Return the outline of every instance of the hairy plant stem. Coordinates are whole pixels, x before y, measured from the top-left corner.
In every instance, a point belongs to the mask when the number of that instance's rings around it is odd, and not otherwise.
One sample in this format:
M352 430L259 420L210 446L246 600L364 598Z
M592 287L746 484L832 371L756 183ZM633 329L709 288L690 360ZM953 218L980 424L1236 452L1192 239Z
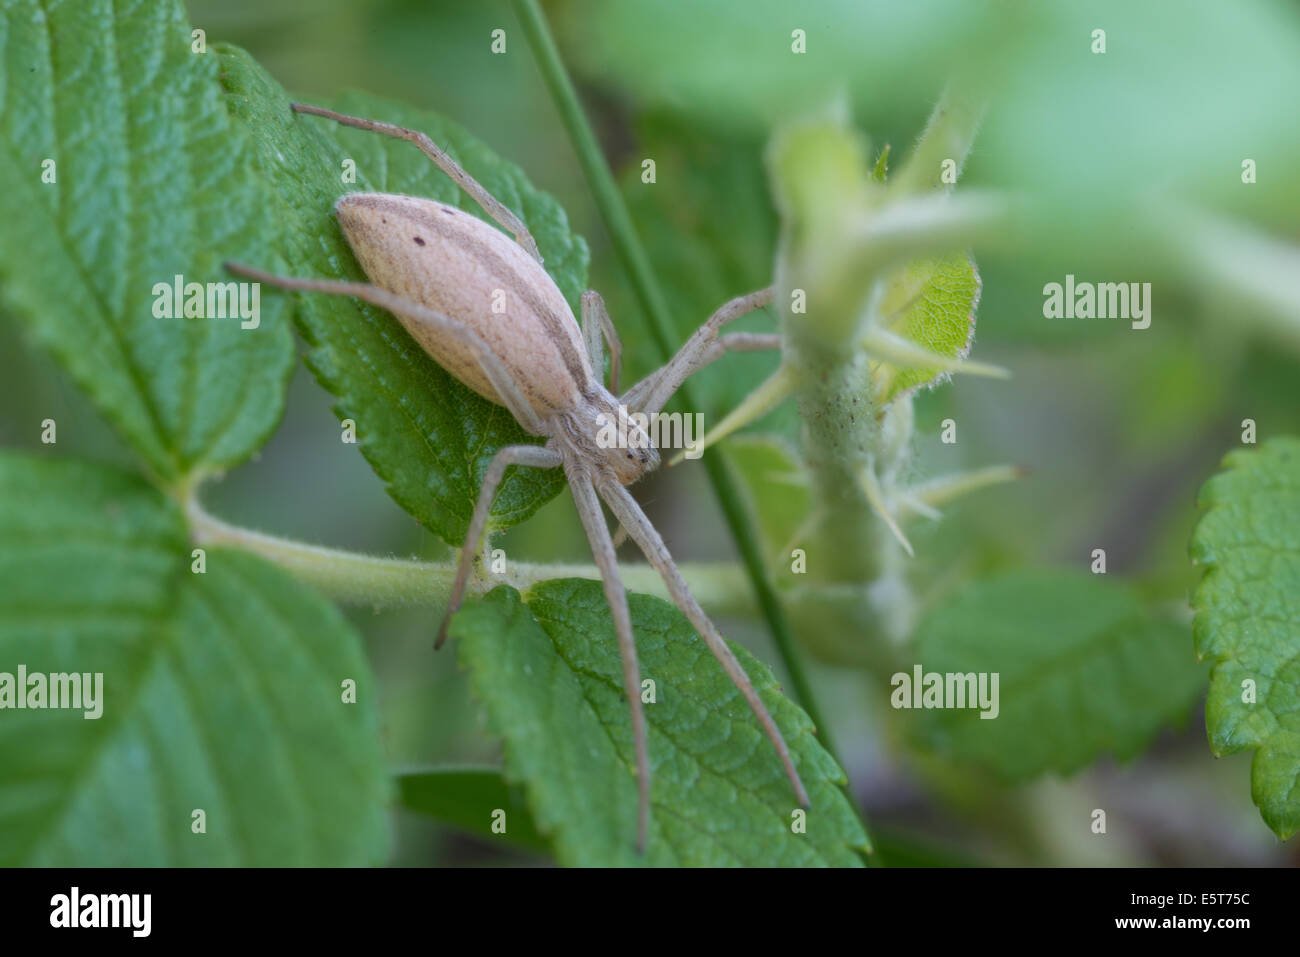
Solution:
M663 361L667 361L674 352L676 335L666 302L620 193L536 0L512 0L513 6L575 150L619 260L627 272ZM733 469L725 454L713 449L704 459L705 469L747 573L758 604L790 682L793 698L803 707L815 725L821 745L843 766L833 741L830 726L821 713L806 672L796 650L793 635L761 552L755 523L739 495ZM688 384L678 391L675 405L698 408ZM857 803L846 785L850 805L861 818Z
M195 544L231 547L255 553L342 603L380 608L414 605L445 607L457 564L387 558L309 544L230 524L207 513L192 494L183 504ZM751 617L755 610L746 590L744 572L730 563L683 563L678 567L701 603L719 614ZM493 574L482 570L470 580L469 593L480 595L503 583L522 591L541 581L559 578L601 579L596 565L559 563L533 563L509 561L503 574ZM657 571L647 564L631 564L620 567L626 584L633 590L671 600Z

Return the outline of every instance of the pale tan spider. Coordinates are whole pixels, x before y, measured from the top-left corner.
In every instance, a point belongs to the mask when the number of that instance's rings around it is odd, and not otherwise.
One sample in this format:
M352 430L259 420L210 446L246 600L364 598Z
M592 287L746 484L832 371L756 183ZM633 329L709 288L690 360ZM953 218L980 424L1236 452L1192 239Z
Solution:
M808 806L807 795L782 735L732 651L694 597L655 528L625 487L659 465L658 450L629 412L657 413L690 375L730 349L779 348L779 335L718 334L723 325L772 301L770 287L732 300L717 310L668 363L616 398L621 346L600 295L590 290L582 296L582 332L560 290L542 267L538 249L524 224L423 133L296 103L292 109L411 141L516 239L516 243L477 217L429 199L363 192L342 197L335 207L342 230L372 284L275 276L246 266L227 264L229 270L281 288L353 296L391 311L431 357L472 390L509 410L529 434L546 437L545 445L516 445L498 449L486 473L470 523L438 642L445 640L447 620L459 607L472 565L480 549L493 497L509 465L563 469L602 577L618 640L634 735L639 795L638 848L644 850L648 825L650 777L639 667L628 603L600 499L661 575L672 597L749 704L776 750L801 805ZM621 448L598 440L601 428L615 421L628 442ZM611 352L610 387L604 387L595 371L603 367L602 336ZM504 313L489 307L504 291Z

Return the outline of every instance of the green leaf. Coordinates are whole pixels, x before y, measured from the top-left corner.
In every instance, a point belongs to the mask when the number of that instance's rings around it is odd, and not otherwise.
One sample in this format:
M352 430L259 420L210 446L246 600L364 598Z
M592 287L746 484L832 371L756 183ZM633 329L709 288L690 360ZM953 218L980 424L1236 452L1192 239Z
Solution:
M86 720L82 710L0 709L0 864L77 866L294 865L376 864L386 859L388 782L378 741L376 686L356 635L333 607L277 569L248 554L211 548L203 575L191 573L191 549L178 509L135 477L89 465L0 455L0 672L102 674L101 716ZM343 703L342 682L355 680L357 704ZM206 813L206 833L192 833L193 810Z
M631 725L611 617L599 582L555 579L530 588L526 602L506 585L456 615L451 633L462 642L460 656L487 711L490 726L505 739L506 779L524 784L537 827L552 839L558 859L567 865L856 865L867 840L840 788L844 774L817 742L808 717L778 691L771 673L738 647L737 654L784 733L811 799L806 834L791 833L796 800L780 763L748 706L681 614L665 601L636 594L629 595L644 678L655 681L657 703L646 705L653 784L649 846L643 859L635 851L637 793Z
M941 259L921 260L908 264L888 285L881 306L887 330L945 358L966 358L974 338L975 317L980 291L980 280L974 262L967 253L959 253ZM885 361L872 361L873 389L881 406L903 394L924 387L931 387L949 378L949 374L932 368L899 368Z
M299 328L312 347L306 361L323 385L338 398L334 408L340 419L355 420L361 450L397 503L450 544L461 546L484 472L497 448L532 440L505 409L477 396L438 366L388 313L343 297L303 294L295 311ZM319 117L294 115L286 92L241 50L219 49L230 107L251 132L258 163L278 198L269 215L282 225L283 254L293 275L365 280L333 216L334 200L348 192L377 191L421 196L454 205L486 219L481 210L411 144L375 133L346 128ZM564 212L553 198L534 189L517 167L502 160L458 126L436 115L355 92L330 104L339 111L424 130L500 200L522 217L537 241L549 272L575 310L584 287L588 255L584 240L570 233ZM511 469L499 491L491 511L494 527L503 528L524 520L564 486L559 470ZM342 183L345 159L356 162L356 184Z
M979 709L940 709L899 712L912 725L915 737L931 750L987 768L1006 781L1020 781L1048 772L1073 773L1107 752L1122 760L1136 755L1160 727L1182 718L1205 685L1205 670L1191 658L1187 626L1147 615L1133 589L1079 571L1019 571L977 582L925 618L917 630L915 655L925 673L998 673L998 713L995 719L981 719Z
M0 198L0 302L51 351L159 477L169 481L195 469L227 466L248 457L278 424L294 358L291 332L279 302L263 301L257 328L241 328L241 318L155 318L155 284L230 282L219 266L226 257L273 264L275 244L269 192L252 167L250 142L228 116L220 95L215 56L192 54L189 29L178 3L149 3L120 7L105 0L74 4L5 0L0 5L0 176L6 184ZM42 182L44 161L53 160L54 183Z
M1268 826L1284 840L1300 829L1300 438L1277 438L1254 450L1235 451L1225 459L1226 470L1210 479L1201 490L1200 502L1207 510L1197 526L1191 548L1193 560L1207 569L1194 597L1197 653L1214 663L1205 713L1211 747L1217 756L1254 749L1251 779L1252 796Z
M494 768L442 768L398 774L399 802L408 809L432 816L469 832L494 840L503 840L530 850L550 853L550 844L538 831L519 790L507 784L499 770ZM499 810L505 812L503 833L493 833L494 813Z

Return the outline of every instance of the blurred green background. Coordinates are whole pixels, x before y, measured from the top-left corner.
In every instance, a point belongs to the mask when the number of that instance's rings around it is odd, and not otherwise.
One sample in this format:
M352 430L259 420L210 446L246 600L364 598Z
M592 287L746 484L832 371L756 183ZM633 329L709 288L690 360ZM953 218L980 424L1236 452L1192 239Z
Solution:
M1005 462L1031 467L1030 478L951 505L942 522L915 526L915 580L922 595L942 595L980 572L1021 565L1084 565L1092 548L1106 546L1110 573L1135 580L1153 602L1183 607L1199 575L1186 559L1199 486L1240 438L1241 419L1254 418L1261 438L1300 431L1300 317L1262 317L1151 248L1136 204L1153 190L1254 224L1281 241L1300 241L1300 127L1293 118L1300 77L1300 31L1295 8L1272 3L992 4L929 1L908 3L742 3L565 3L545 7L685 336L720 302L768 282L777 229L761 159L773 122L842 96L871 144L905 155L949 76L987 87L993 104L962 184L1022 188L1039 197L1053 237L1032 250L977 251L983 283L975 357L1011 368L1010 382L964 379L917 397L917 476ZM1249 757L1212 758L1198 705L1184 729L1164 732L1141 759L1008 791L913 758L896 739L883 687L854 672L817 666L813 674L859 800L889 863L1258 865L1296 863L1298 851L1271 836L1249 800ZM287 88L310 102L355 87L443 112L558 198L592 250L591 285L605 295L626 346L625 382L659 364L639 310L612 251L569 142L507 2L398 0L190 0L190 18L209 38L246 47ZM230 521L328 545L399 556L444 557L448 549L393 504L359 454L341 455L329 396L300 367L281 428L259 457L206 488L208 510ZM385 742L395 767L497 761L452 653L433 654L434 613L351 610L382 681ZM60 430L60 452L131 464L110 430L55 365L4 322L0 327L0 443L43 451L24 407L85 427ZM733 551L698 462L651 477L636 492L679 560L730 559ZM1156 281L1152 328L1137 333L1120 321L1043 319L1042 286L1067 274L1099 281ZM400 811L395 864L528 862L534 860ZM589 561L572 503L564 494L502 540L513 558ZM704 375L705 414L713 421L769 369L772 357L742 356ZM723 620L724 631L776 664L760 625ZM1111 840L1095 841L1083 823L1092 807L1108 808ZM810 51L802 61L789 56L790 29L807 29ZM960 422L957 446L940 444L937 424L950 415ZM788 408L759 423L764 430L793 428ZM1259 183L1240 183L1241 158L1257 159ZM1105 57L1088 51L1093 28L1108 30ZM656 159L657 184L640 183L642 158ZM507 54L489 52L493 29L507 30ZM769 328L771 317L754 316L745 327Z

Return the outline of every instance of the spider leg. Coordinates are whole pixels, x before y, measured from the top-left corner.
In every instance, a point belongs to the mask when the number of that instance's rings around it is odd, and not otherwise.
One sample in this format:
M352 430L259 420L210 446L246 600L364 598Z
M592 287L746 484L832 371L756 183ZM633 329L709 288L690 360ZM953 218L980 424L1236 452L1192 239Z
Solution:
M279 276L236 263L228 262L224 265L230 272L285 289L352 296L395 313L400 313L435 329L439 334L454 338L473 352L483 372L494 388L503 404L527 431L535 435L543 434L543 424L505 366L476 333L459 323L422 305L403 298L389 291L367 283Z
M435 642L435 648L439 648L446 642L448 625L452 615L459 609L473 561L479 550L493 498L509 465L522 465L540 468L552 468L563 464L560 453L548 448L531 445L504 446L495 453L483 480L458 562L456 575L449 596L448 605Z
M771 286L731 300L723 305L693 334L669 362L629 389L619 400L628 408L648 413L659 412L688 377L721 354L719 331L722 326L746 314L771 303L774 293ZM746 342L750 348L779 345L779 340L766 340L762 346L755 346L752 339L732 340L732 342Z
M722 335L706 347L686 373L687 378L719 359L727 352L751 352L782 349L783 337L775 333L749 333L741 332ZM629 409L638 408L634 405L638 397L630 393L623 402ZM661 404L667 404L665 398Z
M762 351L782 348L782 335L774 333L747 333L741 332L723 335L706 351L700 363L694 371L698 371L719 358L727 351Z
M800 804L807 808L809 799L782 734L759 697L750 679L725 641L695 599L658 533L632 496L621 484L611 480L598 484L599 492L616 518L638 544L648 560L659 572L676 604L688 619L752 709L766 733L782 763Z
M601 336L610 352L610 371L608 388L611 393L617 395L620 376L622 348L621 342L600 294L592 289L582 295L582 332L593 368L599 378L602 366Z
M614 548L592 480L583 470L565 466L574 501L590 542L596 563L600 570L606 596L614 621L623 667L625 693L630 707L636 755L639 796L637 850L645 852L649 813L650 781L646 724L641 696L641 682L639 664L626 592L618 567Z
M365 119L306 104L294 103L290 105L294 111L328 118L344 125L384 134L410 142L418 148L471 197L531 255L541 264L542 258L536 244L524 222L472 177L425 133L387 123Z

